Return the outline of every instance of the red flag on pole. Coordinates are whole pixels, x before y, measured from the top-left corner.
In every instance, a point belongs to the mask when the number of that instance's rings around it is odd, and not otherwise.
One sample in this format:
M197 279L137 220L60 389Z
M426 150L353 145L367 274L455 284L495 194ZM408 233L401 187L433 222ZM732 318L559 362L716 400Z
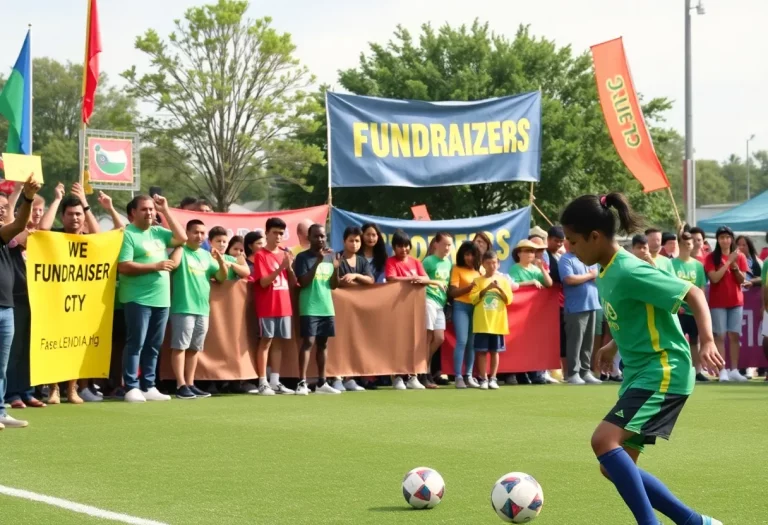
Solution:
M102 50L101 43L98 17L97 0L89 0L88 11L87 26L83 80L82 97L82 119L83 123L87 124L93 112L95 103L95 94L98 82L99 74L99 55Z

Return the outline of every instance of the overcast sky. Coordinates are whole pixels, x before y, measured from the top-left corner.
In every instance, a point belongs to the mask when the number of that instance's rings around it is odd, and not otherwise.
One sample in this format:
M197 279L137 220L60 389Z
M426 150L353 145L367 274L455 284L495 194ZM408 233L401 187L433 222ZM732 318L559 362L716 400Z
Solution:
M336 85L338 70L356 66L360 52L368 50L368 42L386 42L399 22L415 33L424 21L434 25L471 23L474 18L491 22L492 30L512 37L520 23L530 24L533 34L555 40L559 46L570 44L577 53L588 49L590 45L623 35L635 86L646 98L664 96L676 101L667 123L684 132L684 1L680 0L389 0L377 3L354 0L284 0L280 2L252 1L250 11L251 17L272 16L274 28L292 33L299 58L317 77L319 82ZM696 157L723 160L733 153L744 158L746 138L755 133L751 149L768 149L768 59L768 3L764 0L705 0L706 15L700 16L693 10L694 142ZM12 9L3 9L0 36L0 66L7 75L16 60L28 23L33 25L33 56L82 62L87 0L28 0L14 3ZM120 81L119 73L134 64L145 71L141 54L134 49L135 37L152 26L164 37L171 31L173 18L180 18L187 7L204 4L206 0L99 0L102 41L101 65L113 82Z

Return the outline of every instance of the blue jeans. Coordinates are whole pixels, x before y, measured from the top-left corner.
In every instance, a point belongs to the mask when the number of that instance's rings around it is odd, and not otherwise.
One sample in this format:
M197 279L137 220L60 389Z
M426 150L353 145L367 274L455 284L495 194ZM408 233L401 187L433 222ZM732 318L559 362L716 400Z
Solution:
M462 375L462 364L466 369L466 375L471 376L473 369L475 359L473 329L472 325L474 306L463 302L454 301L453 308L453 317L452 317L456 339L453 358L454 364L454 375L457 377Z
M10 351L14 335L14 309L11 307L0 307L0 416L6 415L5 402L5 396L7 385L7 378L6 374Z
M7 386L5 401L9 403L19 400L27 403L34 394L34 390L30 385L30 350L31 320L30 303L26 300L16 301L14 311L14 332L7 370Z
M123 355L123 377L126 390L140 388L145 391L155 386L156 369L160 350L164 339L169 312L169 307L150 307L130 302L124 304L124 312L126 328L126 343ZM141 378L137 378L139 366L141 367Z

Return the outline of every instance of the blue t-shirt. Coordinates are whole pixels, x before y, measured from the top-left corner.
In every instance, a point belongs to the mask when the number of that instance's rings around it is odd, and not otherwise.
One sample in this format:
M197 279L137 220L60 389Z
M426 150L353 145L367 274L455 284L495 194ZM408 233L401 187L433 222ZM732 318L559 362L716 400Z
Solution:
M563 284L564 297L565 301L564 308L564 313L578 313L601 309L599 301L597 287L594 279L578 285L570 285L566 284L566 277L571 276L587 275L591 269L597 269L597 266L588 267L583 263L574 255L570 253L566 253L559 259L558 266L561 280Z

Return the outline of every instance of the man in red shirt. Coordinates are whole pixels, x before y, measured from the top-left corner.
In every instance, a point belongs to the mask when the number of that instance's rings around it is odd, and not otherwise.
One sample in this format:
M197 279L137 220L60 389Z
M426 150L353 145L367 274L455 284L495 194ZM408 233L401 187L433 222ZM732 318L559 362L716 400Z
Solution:
M266 246L254 254L254 265L252 279L255 283L255 307L259 322L260 337L257 355L257 371L259 378L258 395L295 394L279 382L279 374L283 342L291 340L292 336L291 318L293 313L290 292L290 285L296 285L296 278L292 267L293 255L280 246L286 229L286 224L281 218L269 218L266 223ZM268 383L266 372L268 358L270 358L271 371Z
M748 381L745 377L739 373L738 364L740 345L739 338L741 333L744 298L742 286L745 282L746 272L748 268L746 258L736 247L732 230L723 225L716 232L717 243L715 249L705 258L704 269L710 281L709 302L716 345L721 355L725 357L724 337L727 332L729 338L731 359L730 370L723 369L720 373L720 381Z

